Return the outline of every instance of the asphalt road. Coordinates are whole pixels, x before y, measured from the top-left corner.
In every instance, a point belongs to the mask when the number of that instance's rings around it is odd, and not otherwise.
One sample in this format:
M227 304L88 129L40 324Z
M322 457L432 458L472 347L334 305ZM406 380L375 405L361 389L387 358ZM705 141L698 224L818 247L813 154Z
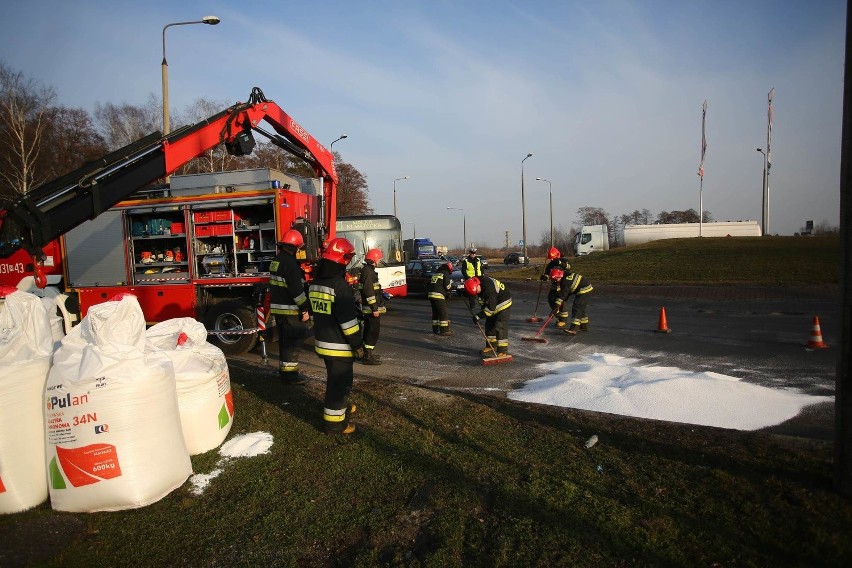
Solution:
M382 355L382 366L355 365L356 381L366 378L403 381L450 389L494 394L500 397L523 382L543 374L538 364L555 361L575 361L590 353L604 353L639 359L641 364L669 366L692 371L713 371L772 388L795 388L812 395L833 395L837 360L836 356L840 330L840 306L836 288L787 290L743 287L631 287L597 286L589 303L590 330L573 338L555 329L552 321L541 335L548 343L522 341L522 337L533 337L543 324L525 321L535 313L545 318L548 314L546 282L536 311L539 282L508 283L513 299L510 332L511 363L483 366L479 352L485 340L471 320L465 299L453 298L449 304L454 336L448 338L432 335L430 303L423 297L394 298L389 302L376 352ZM776 431L818 438L832 438L833 405L829 403L816 406ZM319 381L325 380L325 366L312 350L312 339L307 340L300 365L304 374ZM277 343L267 343L268 359L264 364L260 348L238 359L269 366L272 374L277 362ZM829 349L806 349L814 316L818 316L823 337ZM669 334L657 333L661 308L665 308Z

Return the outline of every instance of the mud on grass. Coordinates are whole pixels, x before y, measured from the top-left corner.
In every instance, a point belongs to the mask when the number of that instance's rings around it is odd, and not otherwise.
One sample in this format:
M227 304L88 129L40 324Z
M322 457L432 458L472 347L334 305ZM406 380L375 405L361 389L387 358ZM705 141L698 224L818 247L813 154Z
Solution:
M110 513L76 514L52 512L47 504L27 512L0 517L0 566L83 566L108 565L493 566L549 565L754 566L848 565L852 559L852 505L832 492L832 448L826 443L805 443L765 433L748 433L531 405L497 398L387 382L356 382L358 432L352 437L328 437L321 432L322 380L286 389L275 383L273 374L258 370L231 370L237 415L231 434L269 431L275 439L270 453L231 461L198 497L187 484L148 508ZM216 451L192 458L195 473L211 472L219 459ZM600 441L588 450L583 443L594 433Z

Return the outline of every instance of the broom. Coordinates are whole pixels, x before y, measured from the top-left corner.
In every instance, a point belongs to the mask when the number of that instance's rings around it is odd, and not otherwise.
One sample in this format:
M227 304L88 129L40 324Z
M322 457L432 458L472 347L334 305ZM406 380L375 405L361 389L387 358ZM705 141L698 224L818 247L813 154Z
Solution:
M544 281L540 281L540 284L536 303L533 316L525 320L528 322L539 322L543 319L537 316L537 311L539 307L541 296L542 289Z
M552 312L534 337L522 337L521 339L525 341L533 341L543 343L547 343L548 341L547 339L539 337L545 328L551 320L553 316Z

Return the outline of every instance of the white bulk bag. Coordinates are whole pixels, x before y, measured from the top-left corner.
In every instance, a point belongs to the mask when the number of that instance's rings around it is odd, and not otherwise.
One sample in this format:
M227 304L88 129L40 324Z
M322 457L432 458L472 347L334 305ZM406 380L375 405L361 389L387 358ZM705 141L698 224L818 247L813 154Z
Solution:
M44 416L42 398L50 364L50 357L53 351L53 341L48 313L39 298L29 293L16 291L9 294L0 308L0 513L12 513L25 510L38 505L48 498L48 490L45 463Z
M141 507L157 501L182 484L191 473L191 464L182 435L175 388L173 364L161 353L145 353L145 318L136 298L128 294L121 299L93 306L80 324L71 330L54 356L54 362L48 377L45 395L49 489L52 508L64 511L104 511Z
M219 348L207 342L207 331L203 324L191 318L174 318L153 326L146 331L149 347L160 351L169 357L174 364L177 395L184 439L190 455L197 455L218 447L223 443L232 426L234 413L233 400L226 357Z

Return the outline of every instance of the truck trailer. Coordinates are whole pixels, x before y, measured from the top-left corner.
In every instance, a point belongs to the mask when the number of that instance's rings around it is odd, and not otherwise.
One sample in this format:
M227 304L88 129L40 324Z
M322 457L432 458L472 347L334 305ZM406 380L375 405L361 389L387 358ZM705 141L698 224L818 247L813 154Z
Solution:
M626 246L634 245L662 239L697 237L728 237L761 236L761 230L757 221L722 221L701 223L699 236L699 223L664 224L644 225L624 225L622 242Z

